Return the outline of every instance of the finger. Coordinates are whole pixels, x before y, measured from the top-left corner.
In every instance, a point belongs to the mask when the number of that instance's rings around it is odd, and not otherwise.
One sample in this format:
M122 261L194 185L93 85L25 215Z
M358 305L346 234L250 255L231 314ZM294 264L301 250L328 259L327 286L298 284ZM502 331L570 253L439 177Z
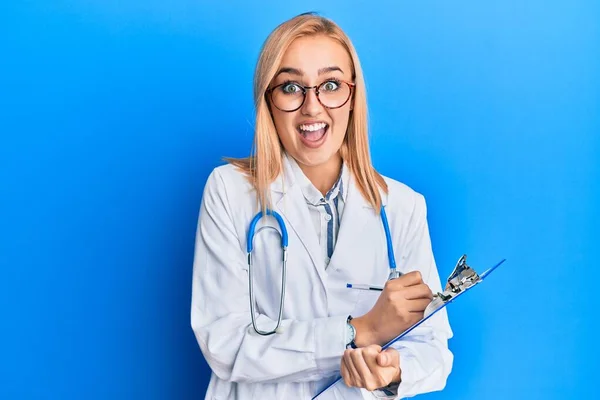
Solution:
M400 282L406 287L416 285L423 283L422 275L421 275L420 271L412 271L408 273L407 273L396 279L394 280Z
M378 374L380 367L377 361L377 360L381 353L382 355L381 348L380 348L376 351L366 354L365 353L363 358L368 367L370 372L373 376L377 377L380 375Z
M371 373L375 373L378 368L376 360L377 356L381 353L381 346L377 345L371 345L362 349L362 358L366 363L368 368Z
M411 286L403 290L403 297L409 300L416 299L427 299L432 300L433 296L432 292L429 287L425 284L421 284L417 285Z
M361 381L361 377L358 372L353 362L353 357L354 353L360 353L360 349L356 349L352 350L346 350L344 358L345 359L347 368L351 377L352 383L353 381L354 386L362 387Z
M353 358L354 365L355 365L362 378L362 387L370 391L374 390L385 385L381 373L381 367L379 367L376 360L379 352L372 349L364 349L360 358Z
M403 275L398 278L386 281L385 286L388 290L392 290L393 291L401 289L407 287L409 287L423 283L421 275L419 271L414 271Z
M366 384L372 380L372 373L370 369L365 360L365 357L368 357L368 351L364 348L363 351L359 351L351 353L351 357L353 365L356 369L359 375L359 379L360 387L366 387ZM370 357L374 358L373 356Z
M377 359L377 364L382 367L388 367L395 366L393 367L399 366L399 354L397 350L389 348L384 351L378 354Z
M347 357L342 357L341 368L341 375L343 379L345 384L349 387L350 387L354 386L354 382L350 373L348 369L346 358Z
M428 299L418 299L416 300L411 300L407 302L407 310L410 312L416 312L423 313L426 308L430 303L431 301Z

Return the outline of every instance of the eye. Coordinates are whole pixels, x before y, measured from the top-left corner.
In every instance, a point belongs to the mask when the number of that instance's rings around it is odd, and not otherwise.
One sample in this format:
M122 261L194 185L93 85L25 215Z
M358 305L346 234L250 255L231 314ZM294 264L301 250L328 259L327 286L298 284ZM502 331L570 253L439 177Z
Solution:
M290 83L286 83L282 86L281 87L282 92L285 94L296 94L300 92L302 90L298 84L291 82Z
M332 92L338 90L340 85L340 82L335 80L331 80L323 83L320 90L328 92Z

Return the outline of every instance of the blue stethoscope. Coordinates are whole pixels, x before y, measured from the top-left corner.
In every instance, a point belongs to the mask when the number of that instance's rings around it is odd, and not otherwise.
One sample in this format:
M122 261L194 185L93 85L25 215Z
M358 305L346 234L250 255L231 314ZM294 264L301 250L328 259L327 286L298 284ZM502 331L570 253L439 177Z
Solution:
M280 327L281 322L285 295L286 269L287 259L288 235L286 227L282 217L275 211L267 209L266 213L262 211L258 212L251 222L249 227L247 241L247 253L249 280L250 308L252 323L255 332L261 335L266 336L275 333L280 333L284 330ZM274 329L270 331L263 331L259 329L256 324L255 313L255 298L253 288L252 257L253 241L256 235L263 229L273 229L281 236L282 258L283 268L282 273L281 292L279 310L277 323ZM397 278L402 275L396 268L396 264L388 221L383 205L381 208L381 217L386 237L388 258L390 271L388 280ZM260 219L266 215L272 216L277 220L281 233L274 226L263 226L255 233L256 226Z

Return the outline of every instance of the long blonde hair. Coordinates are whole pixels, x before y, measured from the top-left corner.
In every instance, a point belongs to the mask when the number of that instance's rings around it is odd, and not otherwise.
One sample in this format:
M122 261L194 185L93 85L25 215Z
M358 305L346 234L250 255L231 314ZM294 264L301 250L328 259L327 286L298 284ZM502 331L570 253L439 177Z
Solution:
M282 163L284 151L279 139L266 99L265 93L278 70L285 52L292 42L299 37L314 35L325 35L339 42L347 51L351 58L355 85L353 96L354 105L351 113L345 138L339 152L351 172L362 195L378 213L381 206L381 197L378 187L387 193L387 185L382 177L373 167L369 151L366 90L361 67L357 54L350 40L340 27L330 20L313 13L303 13L279 25L268 37L262 47L254 75L254 94L256 114L254 143L252 155L242 159L226 158L226 160L239 168L245 173L256 190L259 202L263 210L271 207L270 185L282 172Z

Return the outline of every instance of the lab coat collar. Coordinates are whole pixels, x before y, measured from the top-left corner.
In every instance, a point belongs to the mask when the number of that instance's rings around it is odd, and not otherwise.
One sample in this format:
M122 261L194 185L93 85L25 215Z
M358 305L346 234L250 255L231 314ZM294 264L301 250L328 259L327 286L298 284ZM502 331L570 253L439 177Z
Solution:
M286 192L295 185L300 185L292 164L292 162L296 162L284 151L282 159L282 171L278 177L272 182L270 187L273 194L281 194L285 196ZM371 204L364 199L360 193L356 184L355 179L346 162L344 161L341 173L340 189L344 202L348 202L348 193L352 191L357 191L361 198L363 207L372 208ZM388 194L380 189L381 200L383 206L386 206L388 201ZM277 199L276 195L273 199Z
M345 162L342 162L342 167L338 176L334 184L325 196L322 194L306 176L295 159L288 154L286 152L284 156L286 158L294 175L295 182L299 185L307 203L314 205L320 204L324 196L327 200L329 200L338 196L345 202L347 198L345 188L347 188L349 183L349 173L348 168Z

